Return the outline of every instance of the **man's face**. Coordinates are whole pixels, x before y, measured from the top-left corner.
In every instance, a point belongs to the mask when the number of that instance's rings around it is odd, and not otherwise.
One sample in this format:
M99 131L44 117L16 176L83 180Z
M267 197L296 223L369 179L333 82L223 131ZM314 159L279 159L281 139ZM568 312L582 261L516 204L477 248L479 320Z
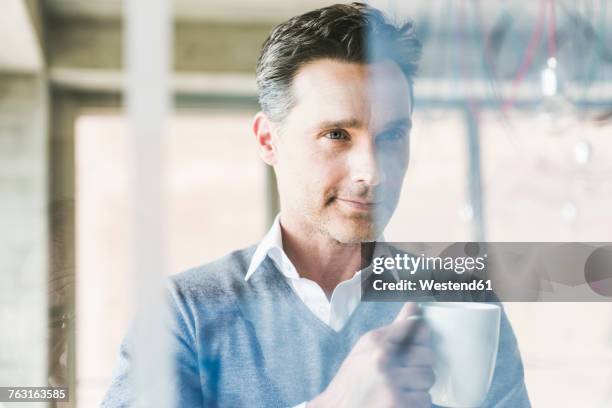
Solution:
M292 89L295 103L285 120L273 130L274 159L273 163L277 177L283 222L298 226L304 234L322 234L340 243L356 243L374 240L383 230L396 207L409 158L409 135L411 124L410 86L398 66L390 61L373 64L361 64L322 59L303 66L294 78Z

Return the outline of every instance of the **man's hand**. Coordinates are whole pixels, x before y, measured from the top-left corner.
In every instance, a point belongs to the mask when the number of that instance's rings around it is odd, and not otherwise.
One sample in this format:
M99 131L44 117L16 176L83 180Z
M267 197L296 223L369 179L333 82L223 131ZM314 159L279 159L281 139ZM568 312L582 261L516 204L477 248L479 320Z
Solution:
M395 320L390 324L367 333L360 338L342 364L338 372L324 392L307 404L307 408L332 407L407 407L412 408L431 407L431 399L428 391L433 386L435 378L432 368L434 356L429 346L429 330L419 317L416 303L407 303L401 310Z

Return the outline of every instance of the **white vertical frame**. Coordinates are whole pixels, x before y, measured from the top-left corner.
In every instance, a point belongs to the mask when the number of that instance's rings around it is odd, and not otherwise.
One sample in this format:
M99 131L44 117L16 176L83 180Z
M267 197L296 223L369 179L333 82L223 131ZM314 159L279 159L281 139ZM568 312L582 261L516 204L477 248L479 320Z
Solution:
M162 140L171 109L170 81L172 58L172 19L169 0L125 0L124 5L124 57L126 73L125 96L131 164L130 190L132 210L132 286L135 303L134 349L132 377L132 384L135 397L134 406L151 408L172 406L172 364L169 346L168 316L164 300L164 248L162 244L164 211L163 200L163 163Z

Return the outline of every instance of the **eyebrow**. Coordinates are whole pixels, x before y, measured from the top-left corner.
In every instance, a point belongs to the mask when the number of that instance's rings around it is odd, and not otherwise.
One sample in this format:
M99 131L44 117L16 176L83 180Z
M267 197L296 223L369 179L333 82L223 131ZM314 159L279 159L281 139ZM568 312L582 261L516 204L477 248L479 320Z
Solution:
M412 127L413 122L412 122L411 118L404 118L393 121L383 128L385 129L402 128L411 129Z
M363 122L356 118L348 118L350 119L324 121L317 124L316 128L319 129L344 128L358 128L363 127Z
M351 119L336 120L332 120L320 122L316 127L316 129L348 128L356 128L365 127L362 121L356 118L349 118ZM404 118L393 121L385 126L384 129L401 128L412 128L412 120L409 118Z

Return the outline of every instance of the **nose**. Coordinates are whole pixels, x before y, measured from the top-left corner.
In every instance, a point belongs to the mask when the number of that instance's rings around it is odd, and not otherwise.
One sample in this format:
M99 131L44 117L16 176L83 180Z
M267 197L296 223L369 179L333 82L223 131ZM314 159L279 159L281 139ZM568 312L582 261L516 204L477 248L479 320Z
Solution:
M356 147L351 158L351 168L352 178L354 183L362 183L374 187L384 182L384 174L381 167L381 158L377 148L373 140L369 140L366 142L364 141L361 145Z

